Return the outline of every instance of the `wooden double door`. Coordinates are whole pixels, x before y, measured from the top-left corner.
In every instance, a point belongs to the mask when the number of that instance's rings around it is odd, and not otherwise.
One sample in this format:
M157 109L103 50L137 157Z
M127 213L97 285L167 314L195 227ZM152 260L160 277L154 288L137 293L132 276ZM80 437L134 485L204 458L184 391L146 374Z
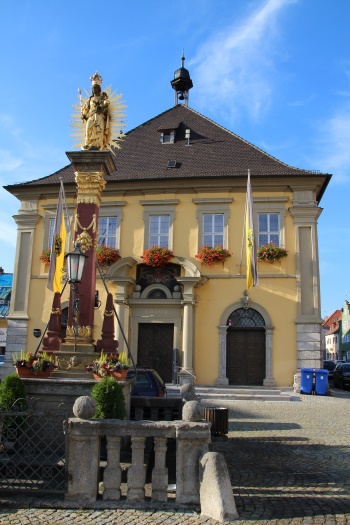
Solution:
M148 367L156 370L165 383L172 383L173 362L174 328L173 323L140 323L138 326L138 349L137 366L142 367Z
M229 329L227 333L226 374L230 384L235 385L252 385L262 386L266 373L266 343L265 330L260 328L253 328L237 328Z

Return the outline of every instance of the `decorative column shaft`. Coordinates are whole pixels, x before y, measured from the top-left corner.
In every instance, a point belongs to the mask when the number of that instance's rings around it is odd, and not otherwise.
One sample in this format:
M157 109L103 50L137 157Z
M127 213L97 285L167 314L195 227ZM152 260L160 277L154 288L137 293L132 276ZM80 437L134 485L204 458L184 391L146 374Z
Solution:
M77 189L77 207L74 226L75 243L79 242L82 251L87 255L82 282L79 286L80 304L78 335L80 342L89 343L93 342L94 310L94 304L96 284L96 250L98 242L98 223L101 195L106 183L104 176L116 170L109 151L82 151L66 153L76 169L75 178ZM75 324L72 319L72 310L70 306L68 319L67 336L72 338L75 334Z

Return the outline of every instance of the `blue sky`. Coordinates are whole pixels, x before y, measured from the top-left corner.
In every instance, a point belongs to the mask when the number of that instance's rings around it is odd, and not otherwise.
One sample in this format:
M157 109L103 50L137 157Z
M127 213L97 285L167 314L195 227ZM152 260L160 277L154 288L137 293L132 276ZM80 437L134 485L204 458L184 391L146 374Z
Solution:
M157 0L132 0L128 2L79 0L15 0L2 4L0 42L2 71L0 121L0 237L2 248L0 264L6 272L13 272L17 226L11 216L17 213L20 203L1 186L35 179L54 172L69 163L65 153L72 149L70 122L73 104L77 103L77 88L90 89L89 78L97 69L104 79L104 86L110 85L122 94L127 107L125 132L172 107L174 98L170 82L179 65L183 48L194 87L190 93L190 106L281 160L296 167L331 173L333 178L320 204L324 209L319 220L319 248L320 256L322 315L328 315L341 306L348 295L347 265L350 258L348 207L350 164L350 45L349 38L350 2L345 0L178 0L174 3Z

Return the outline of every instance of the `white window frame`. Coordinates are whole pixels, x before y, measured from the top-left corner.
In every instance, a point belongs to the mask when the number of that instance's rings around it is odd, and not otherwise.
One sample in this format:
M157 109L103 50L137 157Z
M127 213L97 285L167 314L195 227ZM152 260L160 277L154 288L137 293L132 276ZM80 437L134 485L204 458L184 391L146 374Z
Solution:
M99 218L116 218L117 220L115 239L115 249L120 250L121 225L123 218L123 208L126 204L126 201L116 201L112 203L101 203L99 214Z
M170 131L169 129L169 131L165 131L160 133L160 142L163 144L174 144L175 140L175 130ZM165 139L165 137L169 137L169 140Z
M168 199L166 200L159 201L155 200L141 200L140 203L144 208L144 249L147 249L151 247L149 244L150 220L150 216L169 215L169 236L168 249L173 250L173 235L175 215L175 207L181 201L178 199Z
M193 203L197 205L197 211L196 215L198 224L198 252L204 244L204 215L212 215L219 214L224 216L223 235L223 248L228 250L228 227L230 215L230 206L234 199L232 198L194 198Z
M259 220L258 216L260 213L273 214L279 214L279 225L280 229L279 234L279 243L280 247L285 247L285 223L286 211L285 203L289 201L289 197L284 197L258 197L254 198L253 206L254 214L254 225L257 237L258 240L259 236Z

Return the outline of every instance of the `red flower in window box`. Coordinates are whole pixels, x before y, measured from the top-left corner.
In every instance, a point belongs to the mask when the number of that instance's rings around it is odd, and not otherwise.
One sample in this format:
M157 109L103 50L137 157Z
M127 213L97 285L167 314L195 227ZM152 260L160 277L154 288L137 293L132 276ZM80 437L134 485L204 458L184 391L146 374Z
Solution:
M96 251L96 258L100 266L106 267L110 266L119 260L121 257L118 250L114 248L105 246L106 245L101 245Z
M49 264L50 262L51 253L51 249L47 249L42 251L40 257L39 257L41 262L45 264Z
M288 251L284 248L281 248L272 242L258 247L257 256L260 261L274 263L272 262L279 261L282 257L286 257L288 255Z
M149 266L160 267L165 267L166 265L173 256L173 252L169 249L157 246L152 247L143 251L143 255L140 257L143 259L143 263Z
M231 257L231 253L220 245L212 247L206 245L201 248L199 252L195 257L200 260L201 263L208 266L213 266L213 265L221 262L224 263L227 258Z

